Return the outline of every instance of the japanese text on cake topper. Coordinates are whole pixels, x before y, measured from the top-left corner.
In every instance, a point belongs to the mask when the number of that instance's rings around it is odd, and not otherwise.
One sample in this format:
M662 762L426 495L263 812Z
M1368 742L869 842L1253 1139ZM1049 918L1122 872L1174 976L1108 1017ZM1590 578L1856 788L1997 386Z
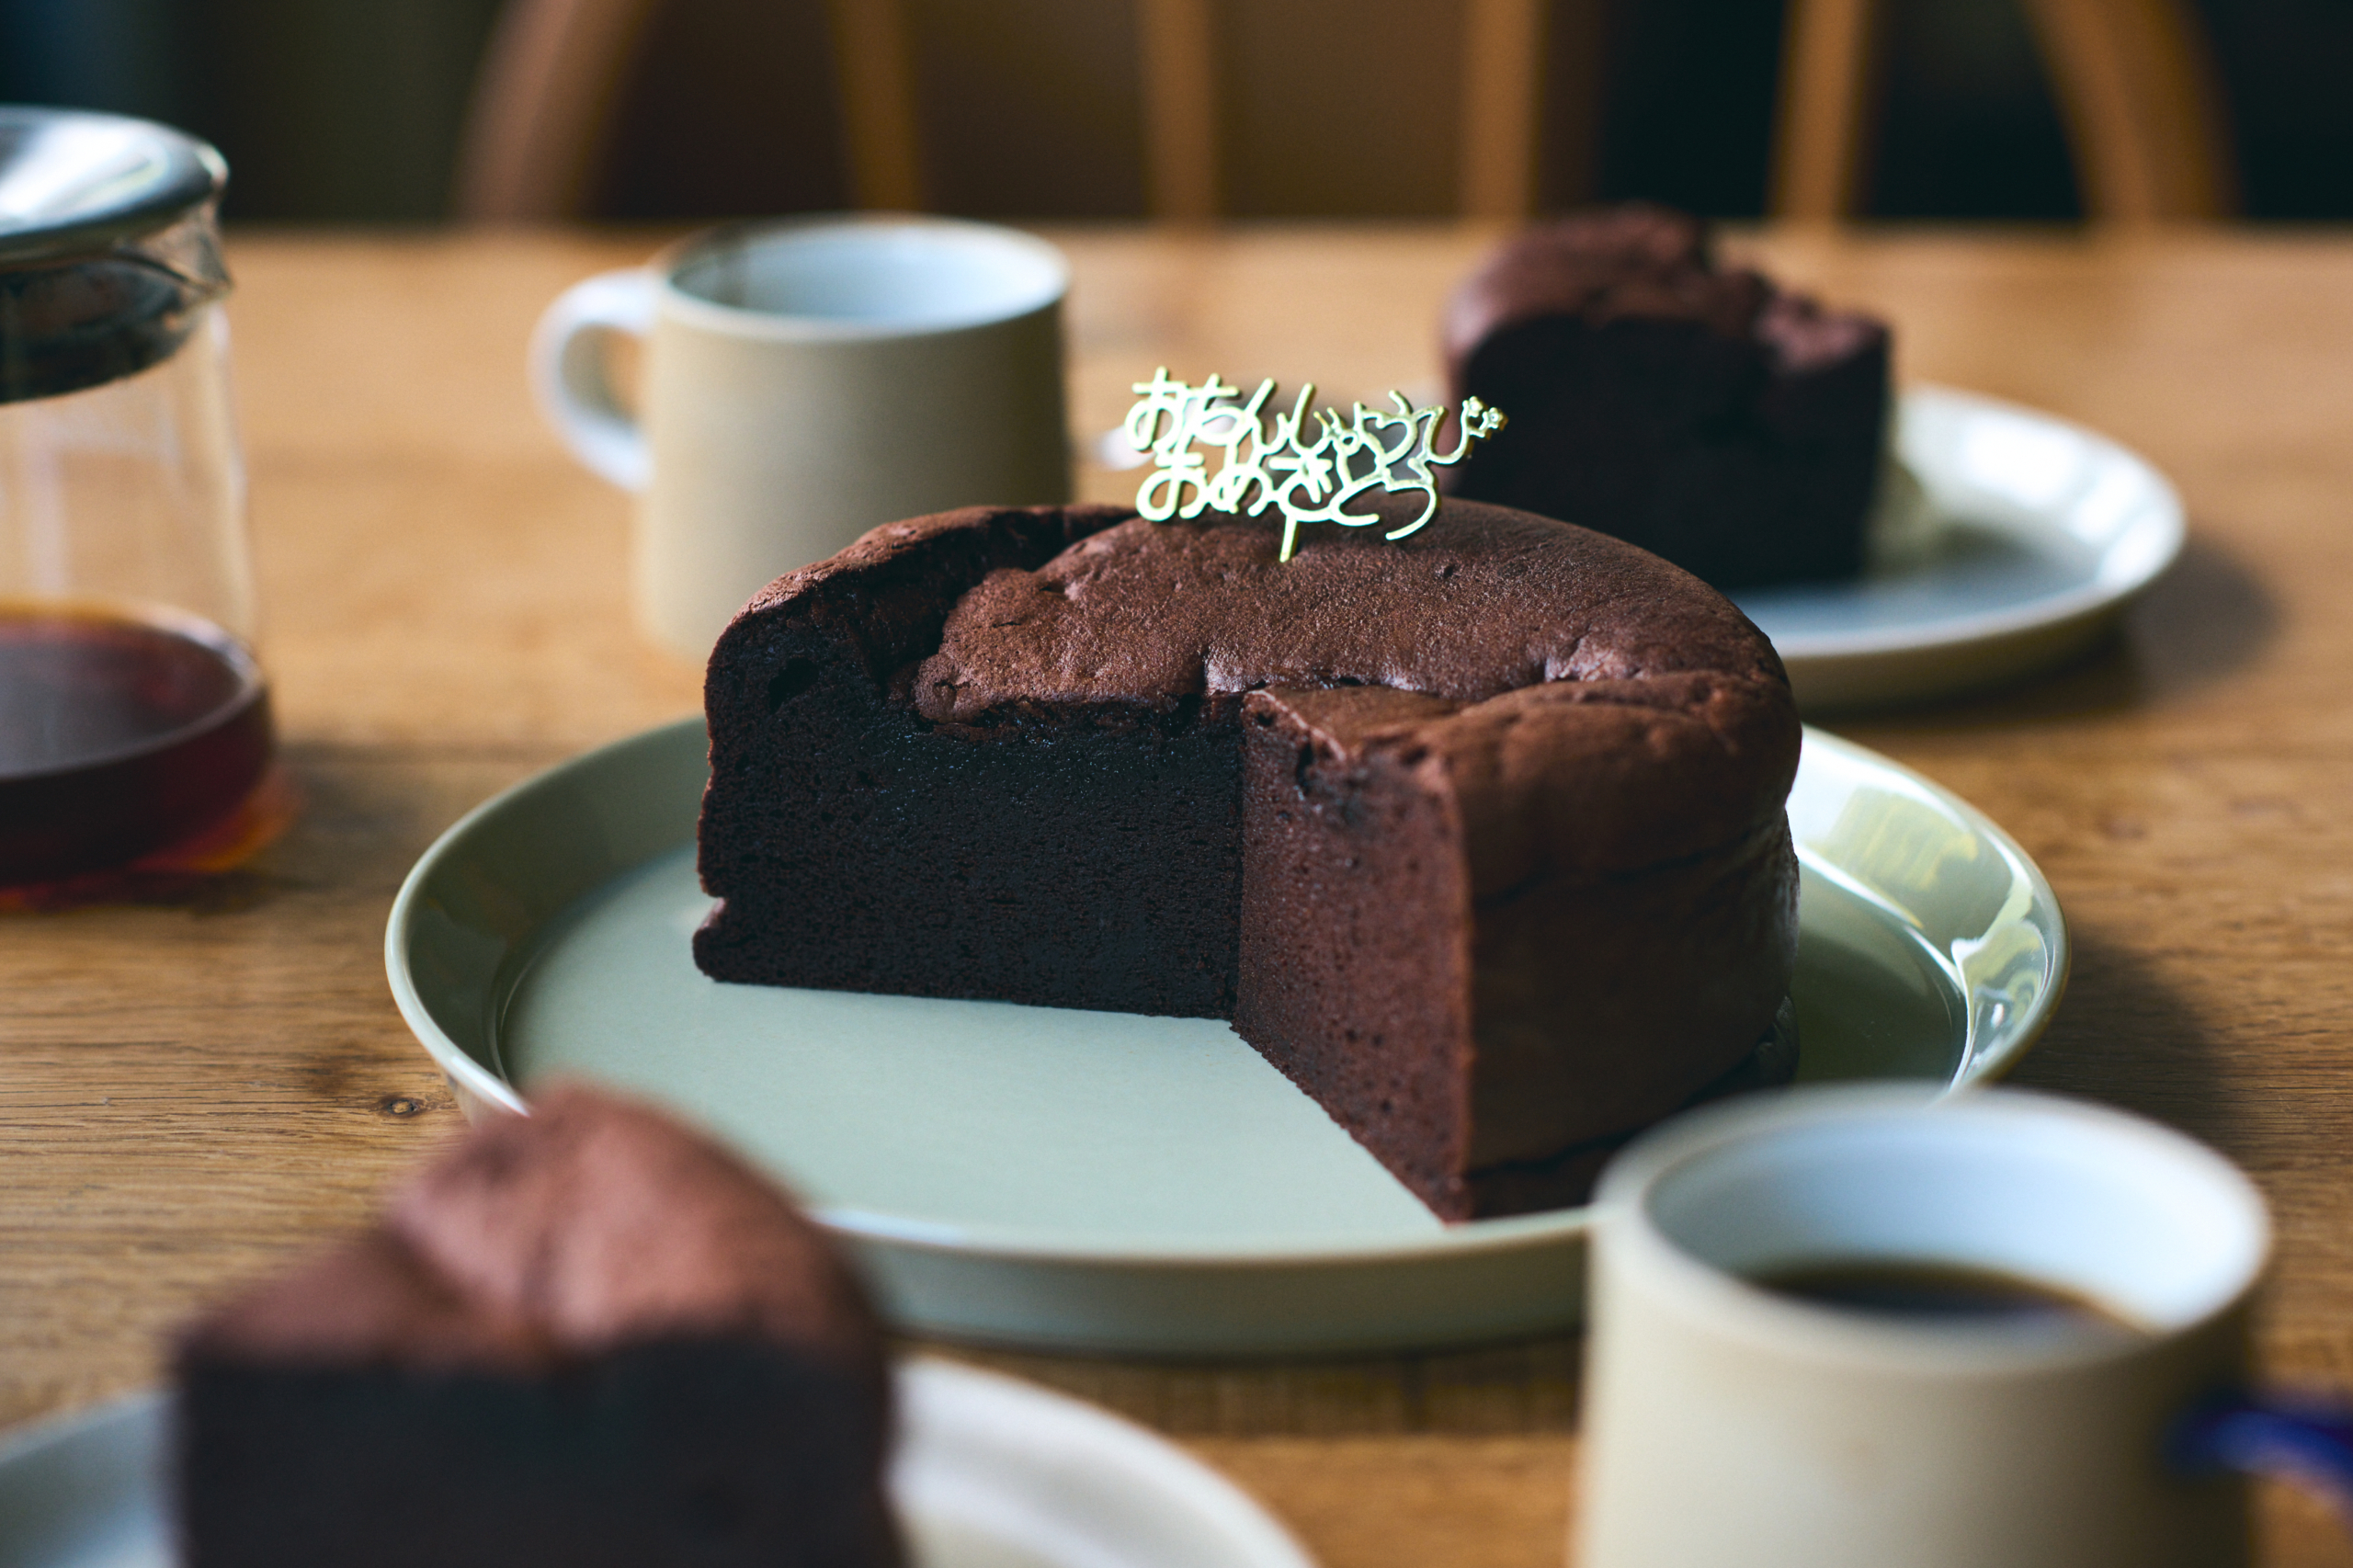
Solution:
M1393 414L1356 403L1347 421L1330 410L1311 410L1314 383L1304 384L1289 412L1274 411L1270 432L1266 421L1277 383L1265 379L1248 397L1213 374L1199 387L1170 380L1164 366L1150 381L1131 385L1139 399L1127 415L1123 433L1133 450L1151 455L1155 468L1136 494L1137 511L1150 521L1198 517L1205 509L1256 517L1273 506L1282 511L1285 526L1279 560L1290 561L1302 524L1327 522L1345 527L1376 526L1384 520L1376 514L1349 512L1347 506L1369 492L1422 492L1425 505L1415 519L1383 535L1393 541L1420 530L1438 512L1440 505L1433 466L1459 463L1473 443L1505 426L1506 415L1474 397L1463 399L1453 451L1436 450L1443 407L1416 408L1392 390ZM1213 476L1197 445L1222 454L1222 466Z

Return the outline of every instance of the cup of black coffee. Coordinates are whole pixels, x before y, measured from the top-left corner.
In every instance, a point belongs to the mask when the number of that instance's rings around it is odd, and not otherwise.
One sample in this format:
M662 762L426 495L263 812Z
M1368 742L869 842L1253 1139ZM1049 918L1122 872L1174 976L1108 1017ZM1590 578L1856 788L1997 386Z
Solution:
M2248 1392L2248 1312L2269 1249L2270 1225L2259 1193L2227 1160L2178 1133L2105 1108L2003 1089L1931 1100L1910 1089L1850 1085L1736 1102L1667 1123L1619 1156L1597 1190L1577 1554L1582 1568L1737 1562L1745 1568L1990 1564L2131 1568L2245 1563L2249 1551L2245 1470L2279 1469L2336 1483L2353 1504L2353 1411L2291 1406Z

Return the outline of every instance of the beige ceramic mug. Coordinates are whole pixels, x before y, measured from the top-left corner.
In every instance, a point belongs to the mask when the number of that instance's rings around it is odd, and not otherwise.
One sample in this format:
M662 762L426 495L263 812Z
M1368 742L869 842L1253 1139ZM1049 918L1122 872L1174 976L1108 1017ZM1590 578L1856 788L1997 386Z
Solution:
M1017 231L940 219L830 217L732 226L691 237L643 267L591 278L562 295L542 316L529 354L532 386L544 415L585 466L638 494L631 574L640 621L660 643L698 661L748 597L778 574L827 556L881 523L964 505L1056 503L1070 493L1059 323L1068 268L1053 246ZM644 339L642 391L633 415L614 391L604 349L614 333Z
M1598 1187L1576 1551L1578 1568L2212 1568L2247 1561L2245 1469L2280 1469L2353 1483L2353 1426L2342 1410L2293 1409L2246 1396L2248 1306L2268 1253L2270 1229L2259 1194L2227 1161L2187 1138L2122 1113L2048 1096L1995 1089L1928 1103L1909 1090L1861 1087L1757 1097L1677 1119L1627 1150ZM1893 1280L1913 1295L1856 1306L1857 1281ZM1959 1307L1955 1281L2031 1285Z

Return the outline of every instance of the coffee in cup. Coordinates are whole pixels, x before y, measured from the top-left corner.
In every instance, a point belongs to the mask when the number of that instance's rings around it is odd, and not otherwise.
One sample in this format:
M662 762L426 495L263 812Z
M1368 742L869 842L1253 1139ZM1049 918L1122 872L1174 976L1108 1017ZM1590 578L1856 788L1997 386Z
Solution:
M2223 1158L2184 1136L2111 1109L2018 1091L1985 1090L1930 1101L1916 1090L1859 1085L1731 1102L1669 1121L1631 1146L1606 1170L1597 1194L1578 1540L1579 1568L1737 1563L1745 1568L2190 1568L2245 1562L2249 1533L2243 1469L2338 1441L2353 1486L2353 1423L2248 1394L2248 1312L2269 1246L2270 1224L2256 1187Z

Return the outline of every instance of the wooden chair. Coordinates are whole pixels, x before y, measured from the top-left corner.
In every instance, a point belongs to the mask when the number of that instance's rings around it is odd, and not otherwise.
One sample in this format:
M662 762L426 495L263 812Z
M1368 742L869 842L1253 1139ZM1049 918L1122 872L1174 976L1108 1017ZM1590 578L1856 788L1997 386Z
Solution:
M2096 222L2130 225L2227 217L2235 204L2211 62L2194 16L2181 0L2020 0L2066 127L2086 215ZM1871 83L1876 9L1872 0L1790 0L1776 138L1772 210L1776 217L1816 222L1847 218L1854 211L1864 143L1863 122Z
M607 146L616 103L659 0L507 0L483 62L462 140L456 205L460 217L488 221L556 220L581 216ZM1461 209L1468 216L1513 219L1534 210L1546 0L1466 0L1460 136ZM1149 210L1156 218L1181 222L1209 222L1225 210L1220 181L1215 19L1212 0L1134 0ZM909 210L926 207L919 116L903 0L827 0L851 193L859 208Z
M2198 38L2178 0L2025 0L2066 116L2093 217L2129 222L2220 216L2228 204L2217 119ZM481 69L461 149L458 212L474 220L551 220L583 216L622 85L655 12L658 0L508 0ZM1544 90L1597 102L1592 83L1545 82L1548 59L1592 69L1601 35L1602 0L1464 0L1456 190L1464 217L1521 219L1536 210ZM1776 151L1775 214L1809 221L1851 213L1871 68L1872 0L1790 0ZM1227 210L1219 143L1218 0L1133 0L1148 210L1165 222L1207 223ZM920 210L927 204L905 0L825 0L843 111L842 132L854 204L867 209Z

